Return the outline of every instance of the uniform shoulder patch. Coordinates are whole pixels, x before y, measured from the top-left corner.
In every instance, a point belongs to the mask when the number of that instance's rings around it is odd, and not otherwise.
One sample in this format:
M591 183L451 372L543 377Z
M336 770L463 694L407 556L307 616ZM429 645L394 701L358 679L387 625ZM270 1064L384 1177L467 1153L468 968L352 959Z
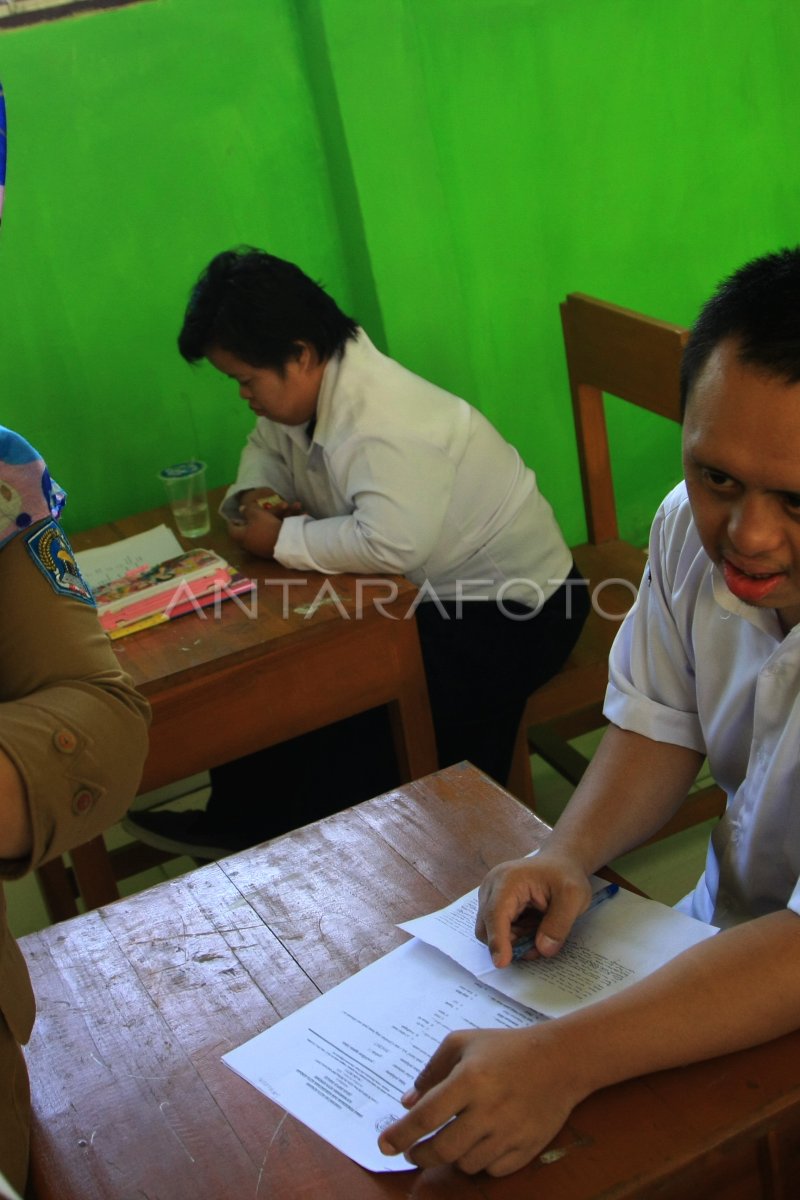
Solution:
M94 606L94 599L90 588L80 573L72 548L66 535L57 522L50 519L25 536L28 551L36 565L45 576L54 590L58 593L69 596Z

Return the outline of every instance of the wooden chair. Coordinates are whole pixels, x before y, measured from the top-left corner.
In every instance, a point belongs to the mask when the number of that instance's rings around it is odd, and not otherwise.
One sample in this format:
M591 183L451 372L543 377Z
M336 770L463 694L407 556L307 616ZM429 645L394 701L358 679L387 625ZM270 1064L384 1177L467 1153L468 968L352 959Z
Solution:
M606 724L601 711L606 687L608 654L620 621L604 617L600 612L622 614L632 605L646 560L646 551L620 539L604 407L604 392L675 422L680 422L679 371L688 330L575 292L560 305L589 541L572 549L576 564L589 583L589 591L596 599L578 642L563 670L529 698L519 731L507 787L533 809L534 803L529 754L536 752L574 785L578 782L589 763L566 740ZM722 813L725 795L716 785L692 793L675 817L659 832L659 838Z

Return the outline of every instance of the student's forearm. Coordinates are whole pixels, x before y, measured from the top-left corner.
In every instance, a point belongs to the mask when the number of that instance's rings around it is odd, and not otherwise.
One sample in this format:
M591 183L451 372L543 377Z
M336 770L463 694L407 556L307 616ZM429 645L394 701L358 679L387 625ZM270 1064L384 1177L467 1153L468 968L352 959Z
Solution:
M558 822L548 846L575 858L589 874L626 851L640 844L661 828L682 803L702 764L702 756L695 751L668 743L657 742L611 725L606 732L582 780Z
M558 1039L574 1061L582 1064L582 1091L589 1092L627 1078L728 1053L770 1040L800 1026L800 916L785 910L731 928L679 955L652 975L615 996L558 1021Z
M32 844L32 831L23 781L12 761L6 754L0 751L0 859L13 859L25 857L30 853Z

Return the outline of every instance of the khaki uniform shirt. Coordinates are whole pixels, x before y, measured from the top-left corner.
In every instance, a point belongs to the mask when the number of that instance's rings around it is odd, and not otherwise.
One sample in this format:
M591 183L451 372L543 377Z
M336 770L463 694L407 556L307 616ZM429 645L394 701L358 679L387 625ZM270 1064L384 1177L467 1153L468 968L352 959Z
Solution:
M82 844L118 820L136 794L147 748L148 707L120 668L91 603L56 589L34 560L23 532L0 547L0 749L12 760L24 782L33 833L32 852L23 860L0 860L0 879L15 879L74 846ZM29 1039L34 1017L34 1002L26 965L7 925L5 901L0 883L0 1010L14 1038L21 1044Z

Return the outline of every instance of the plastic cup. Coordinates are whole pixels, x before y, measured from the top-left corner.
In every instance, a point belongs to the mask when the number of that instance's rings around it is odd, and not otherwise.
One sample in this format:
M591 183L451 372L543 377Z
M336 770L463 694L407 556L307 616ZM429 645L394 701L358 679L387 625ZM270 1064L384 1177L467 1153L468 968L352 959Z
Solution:
M171 509L179 534L187 538L195 538L206 534L210 528L210 519L205 480L206 463L198 460L192 460L161 469L159 476L164 484Z

